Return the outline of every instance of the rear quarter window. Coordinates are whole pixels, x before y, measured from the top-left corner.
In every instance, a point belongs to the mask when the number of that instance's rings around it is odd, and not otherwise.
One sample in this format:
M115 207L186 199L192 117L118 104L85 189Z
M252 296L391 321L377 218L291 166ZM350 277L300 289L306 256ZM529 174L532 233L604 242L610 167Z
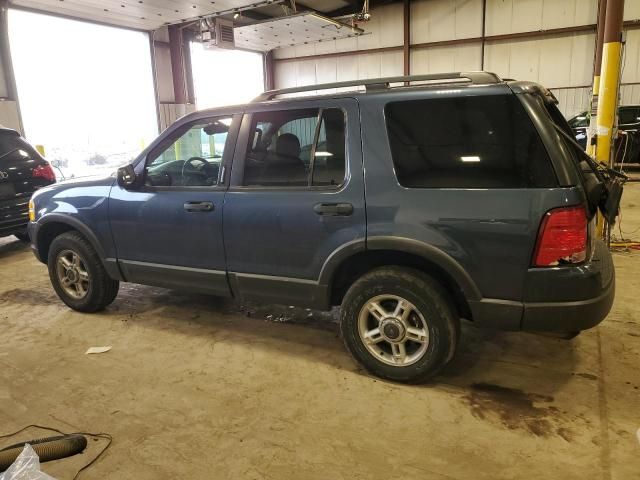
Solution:
M402 186L410 188L546 188L558 185L549 157L533 124L515 95L467 96L387 103L385 110L387 129L397 179Z

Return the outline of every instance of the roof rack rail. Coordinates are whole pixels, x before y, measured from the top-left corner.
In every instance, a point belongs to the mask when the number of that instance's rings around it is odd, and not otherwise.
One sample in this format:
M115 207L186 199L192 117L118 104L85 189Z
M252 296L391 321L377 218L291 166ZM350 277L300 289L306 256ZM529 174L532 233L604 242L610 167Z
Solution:
M502 79L494 73L481 71L471 71L469 72L454 72L420 75L389 77L361 80L346 81L279 89L266 91L254 99L253 102L257 102L270 100L279 95L338 88L353 87L363 86L368 90L376 90L389 88L391 83L403 83L448 80L454 81L459 80L466 83L477 84L492 84L501 83Z

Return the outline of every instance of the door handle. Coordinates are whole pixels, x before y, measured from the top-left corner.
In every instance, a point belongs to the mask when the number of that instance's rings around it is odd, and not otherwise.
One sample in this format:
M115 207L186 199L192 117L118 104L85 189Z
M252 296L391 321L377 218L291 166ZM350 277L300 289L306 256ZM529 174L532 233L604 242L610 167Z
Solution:
M314 205L313 209L316 214L326 216L350 216L353 212L353 205L349 203L319 203Z
M190 201L184 203L184 210L188 212L209 212L214 210L214 205L212 202L204 201Z

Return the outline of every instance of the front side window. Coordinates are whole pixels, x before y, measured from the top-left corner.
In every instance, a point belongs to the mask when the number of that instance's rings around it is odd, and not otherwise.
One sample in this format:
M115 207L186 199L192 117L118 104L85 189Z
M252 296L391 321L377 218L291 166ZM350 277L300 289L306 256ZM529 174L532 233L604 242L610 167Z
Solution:
M146 183L151 186L216 186L220 181L220 169L228 132L232 120L231 117L220 117L205 120L192 125L187 130L182 132L167 146L152 154L146 169Z
M338 186L343 182L345 174L345 123L343 111L332 108L330 109L305 109L257 113L253 115L252 128L244 169L243 186L276 186L293 187L316 186Z
M557 182L549 157L539 136L525 110L514 95L497 95L493 96L464 96L389 103L385 109L388 134L397 179L402 186L413 188L531 188L557 186Z

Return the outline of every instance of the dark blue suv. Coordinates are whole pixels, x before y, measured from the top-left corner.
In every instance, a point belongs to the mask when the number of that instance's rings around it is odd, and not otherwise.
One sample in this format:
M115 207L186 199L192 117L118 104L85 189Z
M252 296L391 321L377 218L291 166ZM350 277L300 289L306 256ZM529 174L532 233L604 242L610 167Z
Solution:
M30 232L34 253L48 266L52 285L65 304L84 313L103 309L116 298L120 281L124 281L249 300L325 309L341 305L341 333L350 352L369 371L391 380L413 382L431 377L453 357L460 333L460 318L498 329L574 333L597 325L609 312L614 296L614 271L609 251L594 233L595 213L608 191L597 168L582 157L551 93L532 82L506 82L486 71L359 81L267 92L250 104L203 111L183 117L159 136L132 164L120 169L114 177L55 185L38 191L32 198ZM282 97L305 90L320 90L312 96Z

